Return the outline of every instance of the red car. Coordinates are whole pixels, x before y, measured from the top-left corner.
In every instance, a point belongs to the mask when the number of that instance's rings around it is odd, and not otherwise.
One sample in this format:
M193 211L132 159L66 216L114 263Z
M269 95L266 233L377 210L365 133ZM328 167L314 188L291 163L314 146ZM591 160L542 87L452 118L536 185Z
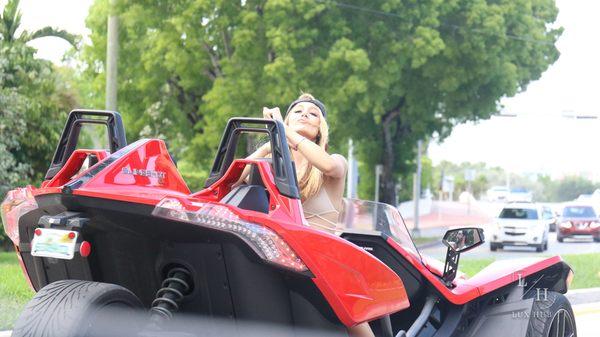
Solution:
M558 242L563 242L565 238L570 238L583 236L592 237L595 242L600 242L600 219L594 207L589 205L573 204L569 204L564 207L560 220L557 233L557 238Z
M229 121L204 189L195 193L189 190L161 139L142 139L128 145L119 113L77 110L71 113L42 186L13 189L2 204L2 219L30 284L37 293L22 312L13 329L12 337L37 336L248 336L251 330L247 322L280 327L276 336L296 336L303 331L315 331L312 336L347 336L349 327L368 323L376 336L480 336L576 336L576 325L570 304L564 295L573 277L572 269L558 257L496 262L470 279L458 274L459 255L484 243L483 230L476 228L450 229L442 241L448 246L445 264L420 255L396 207L362 200L346 200L337 234L310 228L304 218L294 168L281 121L235 118ZM240 134L261 132L269 136L273 158L260 160L233 159ZM109 133L110 149L77 149L80 126L87 123L105 124ZM252 165L248 184L234 185L247 165ZM136 310L143 312L140 320L132 319ZM85 159L94 165L82 169Z

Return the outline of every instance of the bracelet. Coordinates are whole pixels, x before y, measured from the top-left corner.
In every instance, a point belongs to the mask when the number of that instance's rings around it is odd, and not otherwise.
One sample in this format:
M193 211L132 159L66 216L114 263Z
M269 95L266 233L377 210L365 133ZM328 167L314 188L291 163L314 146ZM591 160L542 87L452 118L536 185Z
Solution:
M295 145L293 149L296 151L298 151L298 147L302 141L306 140L305 136L304 138L303 136L302 138L299 142L298 141Z

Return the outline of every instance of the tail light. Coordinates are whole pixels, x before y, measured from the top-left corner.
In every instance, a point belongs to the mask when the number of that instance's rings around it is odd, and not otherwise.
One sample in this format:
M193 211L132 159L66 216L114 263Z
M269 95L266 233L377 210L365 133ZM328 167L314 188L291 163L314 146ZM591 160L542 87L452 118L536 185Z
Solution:
M567 276L566 281L567 289L569 289L574 278L574 274L572 270L569 270L569 272Z
M8 237L12 240L15 245L19 245L19 227L18 229L19 218L24 214L38 207L31 190L30 186L25 188L19 188L9 191L6 196L0 207L0 211L3 225L4 225L4 229Z
M194 202L184 205L178 200L174 198L164 198L155 208L152 214L155 216L185 222L196 224L204 227L231 233L237 236L246 242L261 258L270 263L299 272L307 271L308 269L303 262L286 242L276 233L272 230L262 225L245 221L226 207L218 204Z
M562 222L559 226L562 228L568 229L573 227L572 223L569 221L565 221L567 222Z

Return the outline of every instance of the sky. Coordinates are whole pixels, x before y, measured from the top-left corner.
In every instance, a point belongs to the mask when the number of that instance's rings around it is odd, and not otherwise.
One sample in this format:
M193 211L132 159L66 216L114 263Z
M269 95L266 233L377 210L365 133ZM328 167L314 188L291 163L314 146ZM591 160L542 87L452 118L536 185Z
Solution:
M457 126L449 137L441 143L434 142L430 145L427 153L436 164L445 159L456 163L464 161L485 162L494 166L500 166L512 172L545 173L557 177L569 174L582 174L600 181L600 156L594 148L600 144L600 119L577 119L564 117L568 115L600 115L600 107L597 103L599 92L597 83L600 78L600 20L596 20L600 9L600 0L557 0L559 11L558 24L565 29L557 44L561 54L559 60L548 69L539 80L531 83L525 91L513 97L503 99L504 113L519 115L515 117L496 117L476 123L469 123ZM48 25L61 28L85 36L90 33L85 26L85 19L92 0L21 0L23 27L28 30L34 30ZM59 63L63 54L70 46L58 38L44 38L31 43L38 51L37 56Z
M429 145L428 154L436 164L443 159L455 162L469 161L474 162L485 162L491 165L500 166L512 172L544 173L557 177L572 174L580 174L600 181L600 153L594 149L600 144L600 119L576 119L564 117L573 115L586 116L591 115L600 116L600 107L598 103L600 71L600 21L596 18L600 10L600 0L557 0L559 11L558 24L565 29L557 44L562 56L536 81L531 83L524 92L502 100L505 114L515 114L519 117L496 117L477 123L469 123L457 126L443 143Z

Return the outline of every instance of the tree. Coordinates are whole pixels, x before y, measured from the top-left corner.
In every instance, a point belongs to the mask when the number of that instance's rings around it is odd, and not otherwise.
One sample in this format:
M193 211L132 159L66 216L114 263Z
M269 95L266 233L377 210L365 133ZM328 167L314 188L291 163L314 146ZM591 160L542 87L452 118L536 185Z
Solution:
M583 194L592 194L599 186L590 180L584 177L578 176L567 176L562 179L553 183L551 186L551 195L552 201L561 202L567 201L574 200L578 197Z
M23 31L17 36L17 31L21 24L21 14L18 8L21 0L9 0L5 6L0 17L0 36L2 40L7 43L19 42L26 43L33 40L44 37L57 37L66 41L76 48L77 46L78 37L65 31L50 27L45 27L33 32Z
M0 197L2 200L6 192L22 181L23 177L28 175L30 168L28 164L16 162L13 152L19 149L19 139L25 132L25 124L23 116L24 105L26 104L26 99L18 94L15 90L2 88L0 90Z
M347 21L351 22L353 42L368 53L369 69L362 78L365 90L338 104L354 114L344 114L355 140L361 139L370 143L362 154L372 162L384 164L381 196L388 203L394 200L397 177L412 172L411 168L415 155L413 150L418 139L428 139L433 133L445 137L457 123L486 118L497 111L499 99L525 89L528 82L537 78L559 56L554 44L561 31L547 28L556 19L557 11L552 1L503 1L490 3L485 1L421 1L417 3L384 1L371 1L364 11L344 11ZM367 132L370 136L359 138Z
M19 123L24 123L25 133L16 133L18 146L13 148L11 152L17 163L27 164L31 169L21 178L23 183L39 182L47 170L68 113L72 109L77 106L77 98L72 85L70 85L60 69L55 70L51 63L34 57L35 50L21 42L16 42L9 44L0 41L0 74L0 88L13 92L17 98L19 109L14 110L19 113L14 117L19 119Z
M283 108L302 91L312 92L324 100L329 109L328 120L333 126L332 147L333 152L351 136L357 143L364 176L372 176L375 163L384 164L381 191L382 200L393 203L396 198L396 183L411 176L416 141L436 134L445 137L457 123L485 118L498 111L498 99L521 91L559 57L554 44L561 30L548 28L556 20L557 10L552 0L487 1L457 0L449 1L431 0L414 2L389 0L331 2L326 0L261 0L235 1L184 0L176 2L122 0L118 6L122 25L119 77L120 108L134 136L164 136L172 140L188 167L206 169L226 120L231 116L248 115L259 116L261 106L278 106ZM102 92L106 31L107 1L97 0L87 21L92 33L92 44L84 53L88 73L95 82L98 92Z

